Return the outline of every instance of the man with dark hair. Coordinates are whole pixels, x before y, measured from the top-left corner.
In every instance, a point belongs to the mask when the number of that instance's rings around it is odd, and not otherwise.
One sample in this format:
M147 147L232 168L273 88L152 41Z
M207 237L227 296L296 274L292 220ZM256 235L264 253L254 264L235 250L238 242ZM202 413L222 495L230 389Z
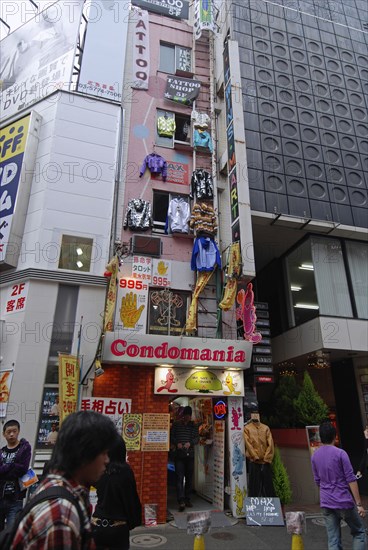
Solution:
M31 455L31 447L27 440L23 438L19 440L20 426L18 420L8 420L3 427L3 435L7 443L0 451L0 531L4 530L5 521L8 527L13 524L17 514L23 507L23 500L26 494L26 490L21 491L18 479L28 471Z
M320 425L319 431L322 446L316 450L312 457L312 468L315 481L320 489L320 504L324 515L328 541L328 550L341 550L341 519L349 525L353 539L354 550L365 550L366 544L365 528L361 519L365 517L365 511L361 503L357 482L347 453L334 445L336 436L336 428L329 422L325 422Z
M109 461L108 452L111 447L119 436L113 422L107 417L99 413L91 411L82 411L68 415L63 422L56 441L48 468L48 474L35 494L51 487L64 487L73 495L82 513L83 521L82 526L77 506L65 498L56 498L36 504L26 516L20 522L12 545L13 550L82 550L91 550L95 547L91 537L91 528L89 516L89 501L88 494L90 485L95 484L104 472Z
M179 421L174 423L171 432L171 442L175 448L175 467L176 481L177 497L179 505L179 511L185 511L185 506L192 507L191 499L192 483L194 468L194 446L199 442L199 437L198 428L191 419L192 413L192 409L189 405L183 408L183 418Z

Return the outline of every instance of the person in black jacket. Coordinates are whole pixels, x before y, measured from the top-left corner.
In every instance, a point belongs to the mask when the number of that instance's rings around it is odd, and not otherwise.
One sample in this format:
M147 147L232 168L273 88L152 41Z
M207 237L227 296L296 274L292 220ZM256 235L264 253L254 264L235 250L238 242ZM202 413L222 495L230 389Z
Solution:
M96 484L97 494L97 504L91 520L93 528L93 535L98 550L129 550L129 531L141 524L142 512L141 504L137 491L136 483L133 471L126 461L126 447L123 439L119 439L112 447L109 452L110 463L108 465L105 473Z

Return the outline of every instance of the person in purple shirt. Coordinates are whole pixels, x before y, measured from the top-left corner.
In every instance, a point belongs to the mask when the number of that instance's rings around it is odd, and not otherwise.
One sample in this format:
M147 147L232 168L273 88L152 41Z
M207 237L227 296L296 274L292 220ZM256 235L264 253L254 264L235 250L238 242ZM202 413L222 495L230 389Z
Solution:
M341 535L341 519L349 525L353 539L353 550L366 550L366 539L365 528L361 518L365 518L365 512L361 502L356 478L349 458L346 452L334 445L336 437L336 428L329 422L323 422L319 428L320 438L323 445L312 455L312 468L315 481L320 490L320 505L325 519L328 541L328 550L342 550Z

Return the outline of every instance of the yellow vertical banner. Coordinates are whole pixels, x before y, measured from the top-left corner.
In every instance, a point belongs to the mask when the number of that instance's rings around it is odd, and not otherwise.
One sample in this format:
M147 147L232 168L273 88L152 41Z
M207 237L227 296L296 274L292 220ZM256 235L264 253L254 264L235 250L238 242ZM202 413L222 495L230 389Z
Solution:
M60 424L69 414L77 411L78 399L79 373L79 361L76 356L66 355L59 354L59 392L60 414Z

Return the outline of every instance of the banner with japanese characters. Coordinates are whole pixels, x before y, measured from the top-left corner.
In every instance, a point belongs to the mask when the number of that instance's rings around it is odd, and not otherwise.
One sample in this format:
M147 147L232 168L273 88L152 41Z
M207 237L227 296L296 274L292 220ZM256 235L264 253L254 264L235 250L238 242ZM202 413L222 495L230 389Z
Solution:
M122 436L125 442L127 451L139 451L141 447L142 423L142 414L136 414L128 413L123 415L123 425Z
M145 334L146 330L148 306L148 284L140 279L128 278L123 278L119 279L116 305L115 322L115 330L124 329L136 333Z
M60 354L58 359L59 361L59 388L60 410L60 424L69 414L77 411L79 380L79 362L77 356L67 355L62 355Z
M72 74L76 44L83 4L83 0L63 0L50 5L32 19L11 33L1 41L1 55L2 59L0 89L0 119L3 120L61 89L69 90Z
M106 415L113 421L119 433L122 433L122 423L123 415L130 412L131 408L131 399L119 398L87 397L81 399L81 410L85 411L90 410Z
M6 417L8 404L9 402L10 391L13 375L13 370L8 370L4 371L0 371L0 418Z
M27 282L22 282L10 286L2 291L1 303L2 315L7 315L17 313L25 310L27 297L28 293L29 283Z

